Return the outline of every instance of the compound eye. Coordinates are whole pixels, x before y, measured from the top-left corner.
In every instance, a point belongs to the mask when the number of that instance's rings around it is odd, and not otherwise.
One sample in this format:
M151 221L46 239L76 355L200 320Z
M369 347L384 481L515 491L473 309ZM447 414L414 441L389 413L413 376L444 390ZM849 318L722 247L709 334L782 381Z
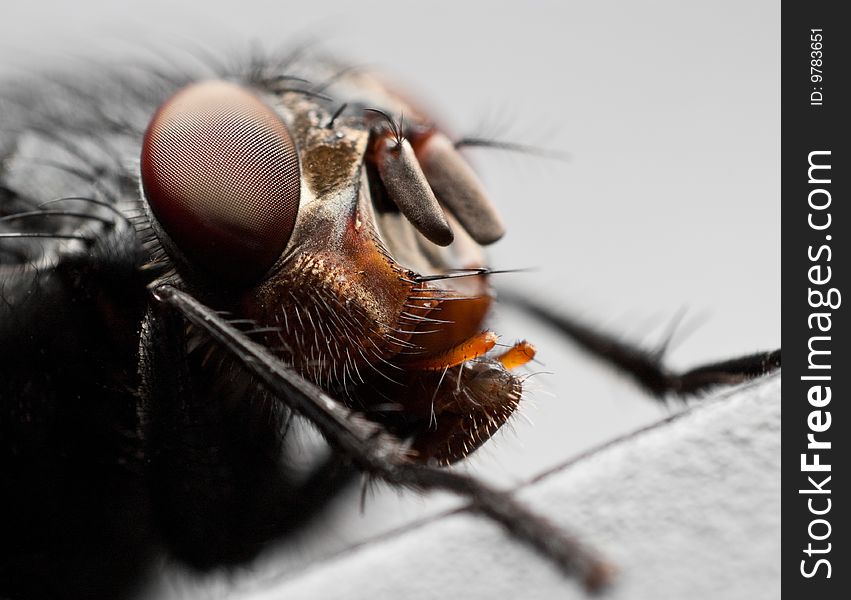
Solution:
M144 136L141 158L142 185L154 216L188 262L231 283L247 284L257 280L275 263L290 239L299 207L300 175L297 151L287 128L275 112L249 90L228 82L210 81L188 86L166 101L155 114Z

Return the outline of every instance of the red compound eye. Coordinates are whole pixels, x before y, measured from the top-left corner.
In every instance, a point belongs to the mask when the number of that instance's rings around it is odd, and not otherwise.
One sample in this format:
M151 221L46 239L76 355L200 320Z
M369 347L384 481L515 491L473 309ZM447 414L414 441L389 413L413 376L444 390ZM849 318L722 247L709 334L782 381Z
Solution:
M246 283L257 279L270 268L281 254L291 235L299 207L300 176L297 152L287 128L274 111L248 90L227 82L211 81L192 85L180 91L162 105L154 116L144 137L141 158L141 174L144 191L156 219L185 257L211 274L218 275L231 282Z

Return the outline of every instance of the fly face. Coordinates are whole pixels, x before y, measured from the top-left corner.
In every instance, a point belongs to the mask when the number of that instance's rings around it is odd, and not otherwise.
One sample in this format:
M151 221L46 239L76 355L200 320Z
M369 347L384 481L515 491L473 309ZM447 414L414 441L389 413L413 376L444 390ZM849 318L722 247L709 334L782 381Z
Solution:
M516 410L522 391L521 380L508 370L529 361L535 351L525 342L498 356L489 355L498 337L483 326L492 298L482 246L497 240L503 233L502 223L468 164L434 123L373 78L358 73L328 88L332 103L303 92L280 89L280 80L259 78L252 89L217 80L190 85L165 102L155 114L145 135L141 159L141 179L153 227L179 275L174 276L204 299L254 322L264 344L300 373L410 443L416 461L448 464L463 458L485 442Z

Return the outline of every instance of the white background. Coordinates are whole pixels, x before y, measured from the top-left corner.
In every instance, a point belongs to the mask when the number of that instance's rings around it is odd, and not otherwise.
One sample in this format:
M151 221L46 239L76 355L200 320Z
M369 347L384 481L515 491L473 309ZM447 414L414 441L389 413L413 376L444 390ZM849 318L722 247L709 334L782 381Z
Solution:
M4 1L0 72L12 73L92 55L113 58L140 50L169 54L199 43L214 49L245 49L252 40L274 48L312 38L351 61L371 64L407 83L420 103L432 106L461 134L482 134L570 153L568 163L481 150L469 153L509 224L509 234L491 250L493 267L536 267L533 272L503 276L499 281L652 347L679 310L686 309L684 335L671 352L670 365L682 367L780 346L779 3L770 1L695 3L675 2L440 2L215 1L193 4L152 0L137 2L9 3ZM470 462L470 470L500 482L518 482L608 439L668 414L629 384L601 368L522 315L505 309L494 324L507 341L526 337L540 348L538 370L551 372L530 379L530 401L507 435L499 435ZM301 558L349 543L435 508L426 501L379 492L359 515L356 493L337 504L336 515L321 526L326 542L317 551L308 540L300 544ZM85 59L61 68L83 69Z

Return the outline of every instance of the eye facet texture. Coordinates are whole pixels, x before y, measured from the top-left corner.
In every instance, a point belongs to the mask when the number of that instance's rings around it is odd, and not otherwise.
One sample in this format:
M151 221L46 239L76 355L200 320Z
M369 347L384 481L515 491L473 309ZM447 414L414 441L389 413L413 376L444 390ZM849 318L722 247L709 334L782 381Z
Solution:
M164 103L154 116L144 137L141 159L141 178L146 197L158 222L189 261L232 282L247 283L258 278L272 266L287 245L295 223L299 205L300 175L297 151L287 128L275 112L251 92L237 85L221 81L208 81L186 87Z

